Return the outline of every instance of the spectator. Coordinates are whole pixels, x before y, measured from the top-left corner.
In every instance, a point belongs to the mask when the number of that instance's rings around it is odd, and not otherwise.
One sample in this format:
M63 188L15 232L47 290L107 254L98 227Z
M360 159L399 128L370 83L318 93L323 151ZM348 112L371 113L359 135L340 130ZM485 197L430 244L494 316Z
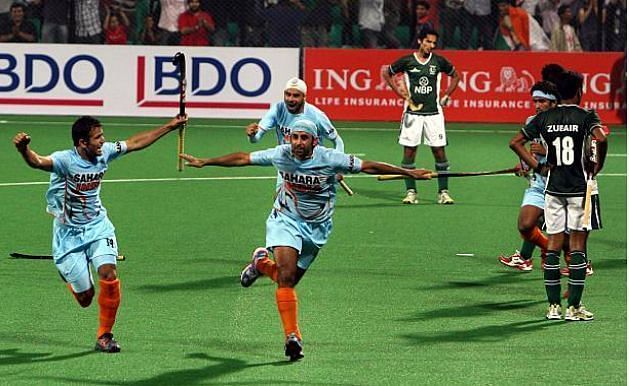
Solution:
M332 8L337 2L337 0L316 0L313 7L307 14L304 20L301 31L301 39L303 47L326 47L328 44L328 36L331 29L332 21Z
M414 49L419 49L419 36L422 30L434 30L434 27L429 18L429 11L431 7L427 1L423 0L419 0L416 5L415 10L416 21L415 26L415 31L412 36L412 40L410 46Z
M340 0L342 22L341 43L343 48L351 48L354 44L354 24L357 24L358 6L358 0Z
M378 48L378 36L379 36L385 21L384 18L384 9L383 11L384 0L359 0L359 6L358 23L361 31L363 47L368 48Z
M215 30L215 24L211 15L200 9L200 0L188 0L188 10L181 14L178 19L178 26L181 37L180 41L180 45L185 46L209 46L209 34Z
M473 29L476 28L478 32L478 49L493 50L493 36L494 32L491 17L491 0L465 0L462 12L464 16L464 21L463 28L461 32L461 48L465 49L472 48L470 40L472 36Z
M129 25L129 20L124 12L119 11L119 8L115 7L116 8L106 8L106 16L104 22L105 44L112 44L123 45L127 44L128 39L127 32Z
M464 26L465 17L463 7L464 0L444 0L441 10L441 19L443 26L443 46L450 48L462 48L460 42L455 42L455 33L458 26L459 29L459 33L462 39L462 34Z
M178 26L178 19L180 15L186 11L186 0L160 0L161 13L159 18L158 27L160 30L160 45L178 45L180 41L180 38Z
M607 51L623 51L626 49L627 27L627 12L625 4L619 0L608 0L602 12L602 20L604 39L604 49Z
M498 0L497 4L499 12L499 31L506 44L513 50L530 50L529 35L529 14L524 10L510 5L509 0Z
M260 47L265 45L266 38L265 35L265 13L266 7L265 0L241 0L244 4L240 5L248 12L241 12L239 6L234 15L238 22L239 30L239 41L238 45L248 47Z
M29 21L25 19L26 7L21 3L15 2L10 6L9 13L9 17L8 21L4 23L0 23L0 42L8 42L23 43L36 42L36 30L34 25Z
M12 6L14 0L0 0L0 24L3 24L10 19L10 12L11 4Z
M579 39L582 45L584 51L600 51L599 34L600 29L598 4L597 0L582 0L582 5L578 12L578 21Z
M145 16L144 25L140 32L139 37L139 43L143 45L157 45L160 40L160 31L157 27L152 15L149 14Z
M298 0L281 0L276 4L266 9L264 19L267 24L267 42L270 47L299 47L301 44L301 24L305 17L305 6Z
M75 28L74 39L75 43L84 44L102 44L103 41L101 20L99 10L99 0L83 0L74 2L74 14Z
M582 50L577 34L574 28L571 24L573 20L573 16L570 7L566 5L559 6L558 14L560 19L560 25L552 32L551 39L551 49L555 51L572 52L581 52Z
M543 29L546 34L550 37L552 33L556 28L560 26L560 19L558 13L559 7L561 4L561 0L541 0L538 4L537 8L537 12L540 16Z
M400 22L401 0L384 0L383 8L384 16L384 23L381 34L382 40L386 48L400 48L400 43L396 36L396 31Z
M44 43L68 43L69 32L68 29L69 14L71 5L70 0L41 0L42 4L42 11L43 21L41 33L42 35L41 41Z

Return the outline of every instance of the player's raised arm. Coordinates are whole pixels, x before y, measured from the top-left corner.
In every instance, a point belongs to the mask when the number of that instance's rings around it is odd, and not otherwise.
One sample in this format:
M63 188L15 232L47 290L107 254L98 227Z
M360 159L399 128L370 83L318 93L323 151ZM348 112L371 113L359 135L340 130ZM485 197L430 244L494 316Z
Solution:
M136 134L130 137L125 141L127 145L127 153L144 149L152 144L166 134L176 129L187 121L188 119L187 115L183 116L177 116L164 125L158 128Z
M178 156L186 161L186 166L200 168L207 166L239 167L244 166L251 165L250 153L242 152L238 152L222 156L211 158L199 158L186 154L181 154Z
M361 172L368 174L394 174L407 176L414 179L430 179L432 171L424 169L406 169L394 166L390 164L374 161L362 160Z
M19 132L13 139L13 142L17 149L17 150L22 156L24 160L30 167L50 172L53 166L52 158L49 156L42 156L38 154L30 148L29 143L30 145L31 138L28 134L23 132Z

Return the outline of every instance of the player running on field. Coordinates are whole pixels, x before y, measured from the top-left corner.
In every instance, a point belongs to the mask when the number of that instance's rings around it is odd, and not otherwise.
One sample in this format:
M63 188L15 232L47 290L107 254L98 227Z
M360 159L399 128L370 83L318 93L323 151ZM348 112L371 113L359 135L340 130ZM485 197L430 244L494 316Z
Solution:
M571 259L569 267L568 306L564 318L568 321L585 321L592 320L594 316L581 303L586 276L586 266L585 241L591 226L584 226L584 204L589 175L595 175L603 168L607 147L606 136L596 112L578 107L582 94L583 78L580 74L570 71L562 75L558 85L563 104L536 115L510 142L510 146L516 154L538 173L548 175L545 192L545 201L544 214L549 236L548 249L544 266L544 278L549 305L546 318L553 320L562 318L559 254L563 244L566 230L569 230L569 243ZM547 148L547 163L539 162L525 148L525 143L538 137L542 138ZM591 143L590 136L596 140L596 153L599 157L597 164L588 162L586 152Z
M14 137L13 142L23 159L30 167L43 170L51 173L49 189L46 194L47 210L54 217L52 247L53 260L63 279L81 307L89 307L95 294L94 284L89 264L97 271L100 289L98 298L99 310L99 324L95 349L102 352L113 353L120 351L120 346L114 338L112 332L121 298L120 283L117 275L116 260L118 249L114 228L100 199L101 182L110 162L125 154L146 148L163 136L187 121L186 117L175 118L161 127L134 135L123 142L106 142L101 122L91 117L85 116L76 120L71 131L74 147L68 150L55 152L48 156L41 156L30 148L31 137L22 131Z
M437 172L449 170L449 164L445 151L447 142L443 109L447 104L451 95L455 90L460 80L459 76L453 65L445 58L433 52L438 40L438 33L430 29L423 29L418 36L419 48L417 52L402 57L383 71L382 76L397 95L406 101L400 127L399 144L404 147L403 158L401 166L407 169L412 169L416 167L415 162L418 144L423 143L431 148L435 163L435 168ZM438 181L438 190L437 203L442 204L453 204L454 200L450 196L448 190L448 176L439 176ZM406 179L406 195L402 202L406 204L418 204L416 180ZM440 99L440 84L442 73L452 77L452 81ZM400 86L393 77L397 74L404 74L405 84Z
M335 178L336 173L397 174L419 179L431 172L421 169L413 170L403 169L384 163L362 160L356 157L318 145L318 130L313 122L306 120L294 121L290 129L289 144L283 144L271 149L249 153L240 152L213 158L200 159L189 155L180 155L193 167L216 166L232 167L252 165L275 166L283 180L266 224L266 247L257 248L253 253L252 260L241 273L241 284L245 287L250 287L261 274L267 276L277 283L276 302L284 330L285 342L285 355L294 361L303 357L302 335L298 326L297 315L297 295L295 288L330 236L336 199ZM270 259L269 252L273 254L274 260Z

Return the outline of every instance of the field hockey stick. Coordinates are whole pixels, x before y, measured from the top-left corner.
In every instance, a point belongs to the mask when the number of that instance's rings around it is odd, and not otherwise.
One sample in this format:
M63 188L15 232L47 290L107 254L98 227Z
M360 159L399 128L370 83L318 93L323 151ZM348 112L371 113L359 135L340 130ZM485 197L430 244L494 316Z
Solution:
M348 195L351 196L355 193L353 191L349 186L344 180L340 180L339 183L339 184Z
M186 69L185 56L183 52L178 52L173 58L173 62L179 69L179 116L183 117L186 113ZM182 173L184 167L184 159L179 158L179 154L183 154L185 151L185 135L186 123L185 123L179 127L178 136L177 161L178 159L177 170Z
M587 176L587 180L586 191L584 199L583 208L583 212L582 227L586 230L590 228L591 222L591 197L594 185L593 176L594 171L588 171ZM591 164L589 166L593 169L595 169L598 162L598 158L597 145L596 141L593 137L589 142L590 149L590 153L588 158Z
M493 171L467 172L451 172L447 171L435 172L418 179L429 179L441 177L462 177L483 176L490 175L509 174L517 172L517 168L508 168L510 169L505 169ZM380 181L399 180L404 179L408 179L408 176L400 175L380 175L376 178Z
M45 260L51 260L54 258L50 255L42 255L26 254L15 252L13 252L8 255L16 259L24 259ZM123 255L118 255L115 260L121 261L126 260L126 257Z

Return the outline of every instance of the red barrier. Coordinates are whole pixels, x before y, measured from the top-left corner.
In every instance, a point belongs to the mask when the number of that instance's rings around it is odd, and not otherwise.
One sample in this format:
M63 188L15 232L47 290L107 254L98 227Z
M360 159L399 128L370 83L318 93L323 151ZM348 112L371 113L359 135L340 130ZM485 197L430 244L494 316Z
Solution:
M440 51L444 56L453 63L463 80L452 96L450 104L445 110L446 120L452 122L505 122L520 123L535 111L528 92L534 82L541 79L541 68L548 63L558 63L568 69L581 72L585 78L583 106L597 110L603 122L609 124L626 123L625 57L623 53L560 53L481 51ZM374 50L320 49L306 48L304 52L304 73L308 88L308 100L324 110L332 119L357 120L376 120L395 121L400 119L403 103L388 87L380 75L380 71L401 56L410 53L410 50ZM450 79L444 75L441 86L444 91Z

